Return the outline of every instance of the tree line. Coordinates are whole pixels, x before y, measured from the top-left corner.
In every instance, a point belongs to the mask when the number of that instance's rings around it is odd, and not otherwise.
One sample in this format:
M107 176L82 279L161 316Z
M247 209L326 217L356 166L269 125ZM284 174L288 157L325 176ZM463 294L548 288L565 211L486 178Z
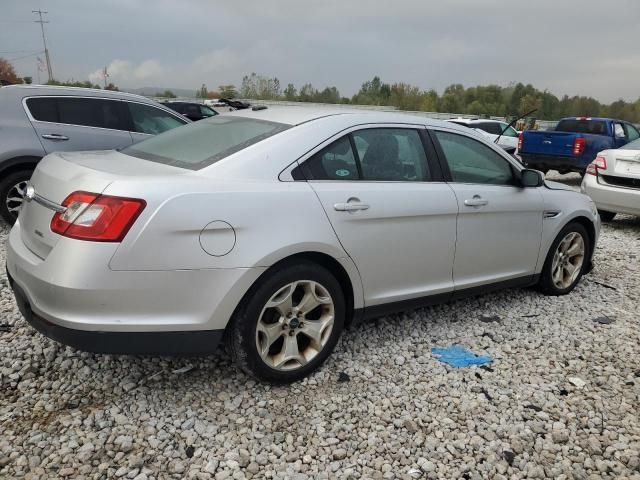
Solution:
M640 98L634 102L627 102L621 99L609 104L602 103L592 97L575 95L558 97L547 90L540 90L529 84L513 83L505 87L497 85L475 86L466 88L461 84L453 84L445 88L441 95L434 89L424 90L417 86L402 82L385 83L377 75L371 80L363 82L359 91L350 98L342 96L335 86L318 89L308 82L298 89L291 83L282 89L278 79L266 77L254 73L243 77L239 94L241 98L263 100L283 100L304 102L353 104L362 105L393 106L401 110L455 113L479 116L494 116L509 117L521 115L535 109L534 117L544 120L554 120L569 116L599 116L617 118L633 122L640 122Z
M511 117L521 115L535 109L534 117L543 120L554 120L569 116L602 116L622 119L636 123L640 123L640 98L634 102L627 102L621 99L608 104L602 103L590 96L566 96L558 97L547 90L539 90L530 84L514 83L507 86L492 85L465 87L461 84L451 84L440 94L434 89L424 89L404 82L386 83L377 76L370 80L363 82L358 92L350 97L342 96L334 85L319 89L307 82L298 88L292 83L282 86L278 78L252 73L244 76L239 89L230 84L218 86L218 90L209 91L204 83L194 94L198 99L237 98L260 100L280 100L334 104L372 105L396 107L401 110L437 112L483 116ZM0 57L0 80L7 83L32 83L31 77L19 78L10 63ZM52 81L47 84L92 88L102 88L88 81ZM155 93L157 97L175 98L175 94L169 90ZM109 83L104 89L119 90L115 84Z

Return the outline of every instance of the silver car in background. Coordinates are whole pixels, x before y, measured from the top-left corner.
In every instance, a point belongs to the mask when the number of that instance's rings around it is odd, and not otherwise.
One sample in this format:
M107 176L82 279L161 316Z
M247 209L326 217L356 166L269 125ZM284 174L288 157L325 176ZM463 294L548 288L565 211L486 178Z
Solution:
M611 221L619 213L640 216L640 138L617 149L611 149L600 152L594 161L588 165L580 190L591 197L595 203L603 221Z
M27 191L28 200L10 234L7 246L7 273L23 316L39 331L67 345L94 352L168 354L213 352L223 338L236 364L249 373L268 382L290 382L311 373L328 357L345 325L367 318L486 292L490 289L535 285L549 295L569 294L590 266L600 227L595 205L587 196L544 179L540 172L524 169L515 159L468 128L404 114L290 107L254 107L170 131L119 151L50 154L38 165Z
M70 87L21 85L0 88L0 216L10 224L14 222L23 201L26 185L37 163L47 154L60 151L98 150L123 148L139 141L190 122L181 115L142 96L112 91Z

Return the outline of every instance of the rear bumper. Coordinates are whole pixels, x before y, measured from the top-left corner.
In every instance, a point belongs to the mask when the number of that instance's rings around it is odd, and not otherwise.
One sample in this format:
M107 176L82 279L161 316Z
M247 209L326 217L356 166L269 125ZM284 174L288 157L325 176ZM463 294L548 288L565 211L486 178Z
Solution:
M14 293L18 307L24 318L32 327L45 336L65 345L84 351L95 353L116 354L188 355L206 354L214 352L223 336L225 330L146 332L129 332L87 331L64 327L51 322L33 312L29 301L25 293L13 280L11 276L7 273L9 281Z
M28 249L22 239L19 219L12 229L6 244L7 258L7 272L19 306L26 320L42 333L59 342L86 351L108 353L195 354L213 352L236 307L246 292L265 268L180 270L164 271L113 271L107 266L114 246L61 238L44 260Z
M590 162L580 157L567 157L557 156L537 155L527 154L520 152L520 156L524 165L534 169L541 169L566 170L582 173Z
M593 175L585 175L581 187L582 192L591 197L599 210L640 216L640 189L622 187L609 185L599 182L597 177Z

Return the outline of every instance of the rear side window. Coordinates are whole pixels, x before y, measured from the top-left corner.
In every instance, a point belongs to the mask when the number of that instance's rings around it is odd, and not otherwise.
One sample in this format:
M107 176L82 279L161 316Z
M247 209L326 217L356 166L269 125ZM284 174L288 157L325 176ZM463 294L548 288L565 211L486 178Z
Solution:
M375 128L356 131L337 140L305 161L302 165L303 176L310 180L353 180L376 181L428 181L432 180L424 148L418 131L412 129L394 128Z
M500 135L502 128L499 123L489 122L481 122L483 123L474 124L473 126L491 134L498 135Z
M128 130L121 107L121 101L86 98L67 98L57 97L59 122L65 124L123 130Z
M278 123L240 117L222 116L216 116L181 128L169 131L164 134L146 140L126 148L121 152L131 156L155 162L193 170L199 170L219 161L230 155L281 132L290 126Z
M560 121L556 127L555 131L566 132L602 135L608 135L605 121L596 120L566 119Z
M43 98L29 98L26 102L28 108L33 118L38 121L54 122L58 122L57 99L53 98L41 97Z
M185 124L186 122L171 114L161 109L149 105L127 102L133 125L133 131L140 133L155 135L159 134Z
M27 99L27 106L35 120L67 124L72 125L103 128L128 131L128 125L121 101L92 98L58 97L42 97Z

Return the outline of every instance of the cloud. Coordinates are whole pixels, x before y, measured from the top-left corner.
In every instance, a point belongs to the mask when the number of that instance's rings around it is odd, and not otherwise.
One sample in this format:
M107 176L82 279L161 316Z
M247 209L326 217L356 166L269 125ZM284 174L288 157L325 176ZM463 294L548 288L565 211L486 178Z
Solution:
M366 0L303 2L296 0L226 2L157 0L151 9L146 0L117 0L96 3L83 0L57 0L46 30L55 76L62 80L91 78L93 82L102 83L101 69L107 64L111 81L124 87L157 86L196 88L205 83L211 88L230 82L238 87L243 75L254 73L278 77L283 85L291 82L298 86L310 82L319 88L334 85L346 96L354 94L363 82L378 74L385 82L406 81L425 89L434 88L440 91L453 82L471 85L493 83L504 85L519 81L546 88L557 95L572 94L592 95L606 102L622 97L634 101L640 93L633 79L640 77L636 38L639 0L616 0L615 4L580 0L539 0L526 2L498 0L450 0L439 2L420 0L397 0L389 3ZM2 24L0 42L8 50L38 49L37 37L20 22ZM5 2L2 12L7 18L32 21L21 2ZM20 75L36 75L34 59L16 60Z

